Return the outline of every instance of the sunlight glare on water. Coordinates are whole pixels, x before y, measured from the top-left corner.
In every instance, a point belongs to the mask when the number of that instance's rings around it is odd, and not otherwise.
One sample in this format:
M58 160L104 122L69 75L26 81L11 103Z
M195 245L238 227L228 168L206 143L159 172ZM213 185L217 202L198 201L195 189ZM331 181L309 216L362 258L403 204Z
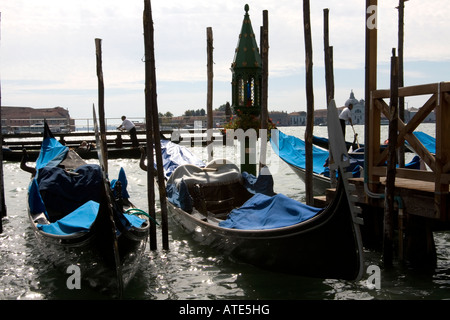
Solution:
M226 300L230 299L261 300L281 299L290 300L345 300L450 299L450 263L449 232L435 232L435 239L438 257L438 266L433 274L425 274L397 265L391 270L381 268L381 289L376 289L367 282L368 274L364 274L360 282L325 279L315 279L269 272L233 260L196 243L169 219L169 235L170 249L166 251L162 249L161 228L157 228L158 249L154 251L147 250L136 275L125 290L124 299L163 300ZM26 202L29 174L21 170L18 163L4 163L4 175L7 216L3 221L4 232L0 236L0 299L5 300L25 299L30 300L65 299L109 299L84 284L80 290L69 290L66 285L68 275L56 270L43 258L42 253L38 251L27 214ZM132 200L137 207L148 211L146 173L139 168L139 161L135 159L109 160L109 179L116 178L120 168L124 167L128 180L128 190ZM274 176L275 190L299 201L304 199L304 185L287 165L279 161L277 171ZM380 253L365 250L365 270L370 265L381 265ZM281 131L304 138L304 127L285 127ZM314 135L327 136L326 127L316 127ZM363 141L363 126L355 126L361 141Z

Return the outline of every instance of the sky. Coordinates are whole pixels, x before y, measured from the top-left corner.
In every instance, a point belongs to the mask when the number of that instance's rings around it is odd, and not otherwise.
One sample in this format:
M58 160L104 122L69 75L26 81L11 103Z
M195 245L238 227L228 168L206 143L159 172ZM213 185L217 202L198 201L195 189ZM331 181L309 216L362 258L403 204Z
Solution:
M0 67L1 101L3 106L24 106L38 108L61 106L68 109L72 118L81 119L92 117L92 106L98 102L98 87L96 69L95 38L102 38L102 53L105 94L105 114L107 118L118 118L123 115L132 118L145 118L144 76L143 0L83 0L71 1L49 0L0 0L1 23L0 28ZM269 68L268 99L269 111L306 111L305 76L305 53L303 21L303 1L279 0L238 1L194 0L151 0L154 25L158 112L181 115L188 109L206 109L207 95L207 71L206 28L211 27L213 32L214 64L213 109L231 101L231 65L245 13L244 6L248 2L250 18L259 44L263 10L268 10L269 28ZM364 99L365 47L365 0L310 0L313 48L314 109L325 109L325 80L323 46L323 9L329 8L329 39L334 51L335 98L337 105L344 105L352 89L357 99ZM409 0L405 6L404 70L406 86L446 81L450 80L450 43L448 39L450 4L449 0ZM398 47L398 0L378 1L378 54L377 86L381 89L389 89L391 49ZM421 107L421 98L407 98L407 107Z

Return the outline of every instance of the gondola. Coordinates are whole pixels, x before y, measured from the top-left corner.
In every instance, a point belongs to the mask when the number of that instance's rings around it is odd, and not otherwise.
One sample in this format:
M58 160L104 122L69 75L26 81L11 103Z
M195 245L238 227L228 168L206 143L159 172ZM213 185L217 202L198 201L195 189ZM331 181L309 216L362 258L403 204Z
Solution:
M344 188L340 184L335 198L327 208L321 209L307 206L281 195L268 196L260 193L253 195L245 189L236 166L230 164L218 165L214 162L207 165L203 171L188 165L179 167L167 182L168 187L178 179L185 180L187 171L196 176L205 176L192 186L187 185L186 189L192 199L192 208L181 208L183 200L168 199L168 210L172 218L197 241L215 249L222 254L231 256L240 261L273 271L323 278L357 279L361 266L360 253L361 248L356 235L357 231L353 222ZM227 183L220 181L210 184L206 181L211 180L212 173L235 176ZM184 177L179 178L178 173L183 171ZM266 226L265 221L274 222ZM250 220L251 224L245 224Z
M121 169L117 180L107 181L100 165L87 163L75 152L62 145L54 138L46 123L45 130L40 154L35 168L26 166L26 156L20 165L22 169L32 174L28 192L28 214L42 255L57 267L66 273L69 267L74 266L80 269L80 281L114 296L121 296L123 290L136 272L147 242L149 227L147 215L133 206L126 189L127 183L125 172Z
M191 164L180 165L171 174L166 183L168 210L170 217L198 242L216 250L219 254L231 257L237 261L250 264L268 270L311 277L355 280L361 278L363 265L362 244L359 227L361 222L347 194L348 184L346 175L341 175L335 197L326 208L316 208L300 203L281 194L273 194L273 181L266 167L258 177L250 178L235 165L225 160L214 160L202 168ZM344 167L349 164L340 164Z
M324 137L320 137L313 135L312 142L315 145L324 149L329 149L329 139ZM346 143L347 150L350 150L350 148L353 148L353 150L360 149L358 148L362 148L365 146L363 144L359 144L357 140L357 134L355 134L353 142L346 141L345 143Z
M297 175L303 181L305 181L306 171L306 160L305 142L300 138L278 131L278 134L272 135L270 142L273 150ZM329 166L329 150L313 145L312 148L313 156L312 163L313 172L312 176L313 180L313 193L316 195L324 195L327 189L332 187L331 183ZM360 148L351 153L347 153L349 164L346 170L351 173L353 178L358 178L363 176L364 162L364 149ZM419 156L414 156L412 160L404 166L405 168L412 169L419 169L421 166L421 161Z

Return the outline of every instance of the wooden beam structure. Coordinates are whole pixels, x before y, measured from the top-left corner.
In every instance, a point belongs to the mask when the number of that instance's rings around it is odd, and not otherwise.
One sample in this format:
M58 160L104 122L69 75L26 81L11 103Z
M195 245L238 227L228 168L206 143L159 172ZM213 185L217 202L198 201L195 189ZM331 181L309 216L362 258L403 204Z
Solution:
M428 99L410 121L406 124L401 120L397 119L398 129L398 134L395 145L396 150L406 141L428 166L429 170L417 170L397 168L396 177L434 183L434 211L433 218L445 221L450 221L449 203L450 167L450 138L446 130L450 125L450 82L436 83L399 88L398 96L404 97L424 95L430 95ZM369 103L371 107L371 119L370 123L371 129L367 138L370 146L367 154L369 165L367 169L369 182L373 185L380 181L380 177L386 176L386 169L384 165L388 156L388 149L380 151L380 125L381 113L389 118L389 107L384 100L390 98L390 90L376 90L371 93L372 98ZM436 120L435 136L436 140L436 153L432 155L412 133L433 110L435 112ZM422 215L429 217L429 212Z

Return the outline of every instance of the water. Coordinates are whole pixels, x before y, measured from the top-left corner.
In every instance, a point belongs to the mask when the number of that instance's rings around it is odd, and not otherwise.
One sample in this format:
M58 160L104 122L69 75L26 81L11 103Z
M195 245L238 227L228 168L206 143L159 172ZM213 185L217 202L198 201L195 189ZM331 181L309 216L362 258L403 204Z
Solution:
M197 244L190 239L169 219L169 231L170 251L161 250L162 242L158 228L158 250L154 251L147 250L139 270L124 292L123 299L156 300L303 300L396 300L411 299L415 300L450 299L450 232L434 233L438 257L438 265L434 273L425 273L408 269L397 263L390 269L381 269L381 289L376 289L368 280L369 274L365 274L360 282L323 279L315 279L270 272L232 260ZM29 174L21 170L18 163L4 163L5 196L8 216L3 220L4 230L0 237L0 300L109 299L83 284L81 290L68 290L66 283L69 275L56 270L44 260L35 243L34 236L27 217L26 197ZM139 169L138 160L124 159L109 161L110 179L115 178L121 166L125 168L129 181L129 192L136 206L147 211L146 182L146 174ZM305 197L304 185L286 164L279 162L274 167L275 191L285 194L300 201ZM366 250L365 255L365 270L371 265L381 265L381 257L379 253ZM300 137L304 136L305 127L288 127L281 130L288 134L294 134ZM316 127L314 134L321 136L326 136L326 127ZM434 125L422 125L422 130L433 135ZM354 126L363 144L363 126ZM347 140L352 138L348 132ZM196 152L202 151L194 148Z

